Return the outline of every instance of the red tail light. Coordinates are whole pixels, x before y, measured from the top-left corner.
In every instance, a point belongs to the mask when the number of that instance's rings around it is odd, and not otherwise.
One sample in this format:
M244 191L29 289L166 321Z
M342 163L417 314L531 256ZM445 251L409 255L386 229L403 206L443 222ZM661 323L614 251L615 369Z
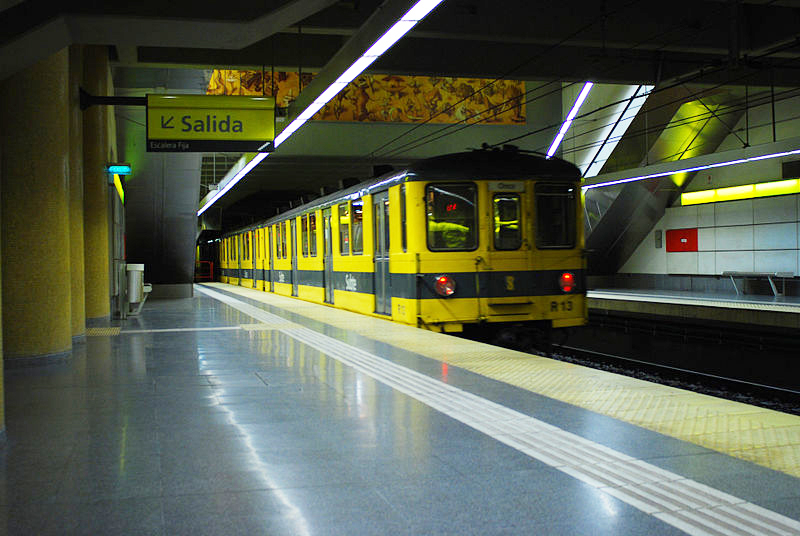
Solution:
M575 287L575 279L574 274L569 272L565 272L560 275L559 281L559 285L563 292L571 292Z
M435 289L438 294L444 297L452 296L455 292L456 286L455 281L447 275L441 275L436 278L435 285Z

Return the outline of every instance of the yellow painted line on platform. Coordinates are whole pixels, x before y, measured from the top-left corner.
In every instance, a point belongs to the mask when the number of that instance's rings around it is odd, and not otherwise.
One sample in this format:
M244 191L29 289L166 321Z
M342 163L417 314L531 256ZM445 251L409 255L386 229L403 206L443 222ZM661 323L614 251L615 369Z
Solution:
M122 327L96 327L94 328L87 328L86 333L87 337L112 336L119 336Z
M350 330L375 340L383 342L573 405L795 476L800 478L800 417L679 389L555 360L491 346L407 326L382 319L349 312L281 296L224 284L211 284L211 286L282 308L330 325Z

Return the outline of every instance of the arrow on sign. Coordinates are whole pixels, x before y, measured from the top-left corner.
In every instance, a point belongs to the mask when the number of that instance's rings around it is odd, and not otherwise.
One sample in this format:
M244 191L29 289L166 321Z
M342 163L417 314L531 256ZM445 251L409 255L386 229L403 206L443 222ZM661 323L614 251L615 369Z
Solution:
M171 125L172 119L173 121L173 116L169 116L169 118L165 120L165 116L161 116L161 128L164 129L171 129L175 127Z

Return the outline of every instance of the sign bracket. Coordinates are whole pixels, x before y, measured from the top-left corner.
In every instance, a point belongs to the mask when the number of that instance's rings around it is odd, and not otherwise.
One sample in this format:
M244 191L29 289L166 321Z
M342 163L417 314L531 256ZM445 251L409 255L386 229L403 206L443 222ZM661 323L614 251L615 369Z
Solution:
M116 105L139 106L147 106L147 97L102 96L97 96L91 95L82 88L79 88L79 95L80 109L85 110L94 105Z

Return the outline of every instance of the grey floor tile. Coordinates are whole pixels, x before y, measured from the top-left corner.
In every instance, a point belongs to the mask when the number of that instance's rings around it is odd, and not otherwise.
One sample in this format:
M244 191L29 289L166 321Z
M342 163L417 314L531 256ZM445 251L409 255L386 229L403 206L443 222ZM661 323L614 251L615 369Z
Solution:
M0 533L21 534L311 535L530 534L558 535L679 534L678 530L363 375L278 331L233 331L149 333L90 338L67 363L36 370L7 371L6 382L8 442L0 452ZM777 478L765 470L469 373L451 368L448 383L674 471L722 488L798 518L796 478ZM251 318L202 296L186 300L149 301L140 316L129 319L124 329L231 326L254 322ZM352 333L310 322L329 334L441 380L441 364ZM303 321L297 315L258 305L294 321Z
M88 535L109 534L164 535L164 519L161 498L142 498L114 500L102 500L90 503L59 503L48 514L40 534Z

